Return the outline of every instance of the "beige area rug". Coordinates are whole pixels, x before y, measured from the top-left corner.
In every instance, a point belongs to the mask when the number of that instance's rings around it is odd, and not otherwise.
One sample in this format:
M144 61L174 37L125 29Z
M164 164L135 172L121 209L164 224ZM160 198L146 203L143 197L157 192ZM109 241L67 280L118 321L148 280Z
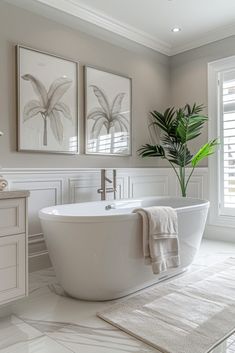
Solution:
M230 258L223 262L200 271L194 272L174 280L165 284L156 285L145 290L140 293L118 303L97 314L101 318L115 326L159 350L164 353L205 353L209 352L225 338L235 331L235 258Z

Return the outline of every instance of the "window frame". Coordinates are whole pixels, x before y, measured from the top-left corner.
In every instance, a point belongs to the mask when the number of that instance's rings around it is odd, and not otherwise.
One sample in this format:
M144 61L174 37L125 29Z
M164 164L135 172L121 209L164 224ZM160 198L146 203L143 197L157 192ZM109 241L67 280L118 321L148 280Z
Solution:
M208 130L209 139L212 139L218 136L220 140L221 144L214 155L210 157L208 165L209 169L209 192L211 205L210 207L209 224L230 227L235 227L235 210L228 208L220 207L223 203L223 192L221 192L224 188L224 176L223 160L223 134L221 137L221 133L223 130L223 112L221 108L222 106L222 82L221 77L225 71L235 70L235 55L227 58L222 59L208 63L208 109L209 121Z

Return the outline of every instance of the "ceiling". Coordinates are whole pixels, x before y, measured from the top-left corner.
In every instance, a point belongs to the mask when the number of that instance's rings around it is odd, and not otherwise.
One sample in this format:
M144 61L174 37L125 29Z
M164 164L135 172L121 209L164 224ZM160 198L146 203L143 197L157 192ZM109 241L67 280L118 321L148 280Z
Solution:
M167 55L173 55L235 34L235 0L29 0L33 3L37 2L46 5L77 18L94 24L102 28L163 53ZM180 27L181 31L175 34L170 30L175 27Z

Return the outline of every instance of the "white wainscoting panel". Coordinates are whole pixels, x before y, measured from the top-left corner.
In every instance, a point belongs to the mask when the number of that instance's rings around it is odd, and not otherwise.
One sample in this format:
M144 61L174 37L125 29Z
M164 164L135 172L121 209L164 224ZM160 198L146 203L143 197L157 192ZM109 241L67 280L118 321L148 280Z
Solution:
M49 259L38 216L38 212L41 208L58 204L100 200L100 194L97 193L97 189L100 188L100 169L58 169L23 169L15 169L2 169L1 173L5 176L9 183L9 189L14 190L20 190L24 189L30 191L29 204L29 264L30 272L50 265ZM117 168L117 199L130 198L137 198L145 196L176 196L180 195L177 178L171 168ZM188 188L188 196L200 198L208 198L208 192L207 168L200 168L195 171ZM108 172L108 177L112 180L112 168ZM113 199L113 194L109 193L108 197L109 201Z
M97 190L99 187L99 182L98 175L93 175L93 179L89 174L86 178L86 176L82 177L82 176L74 178L69 178L69 202L72 203L81 202L98 201L100 198L98 192L97 194Z
M130 198L137 198L145 196L164 196L168 195L168 192L169 178L167 175L163 176L154 175L148 176L150 175L143 175L139 176L131 176L129 180L130 186Z
M16 190L30 190L30 196L28 202L29 228L29 234L37 234L41 233L41 228L38 216L38 211L42 208L63 203L62 197L63 189L63 179L36 179L34 180L30 179L22 180L14 180L10 181L10 188Z

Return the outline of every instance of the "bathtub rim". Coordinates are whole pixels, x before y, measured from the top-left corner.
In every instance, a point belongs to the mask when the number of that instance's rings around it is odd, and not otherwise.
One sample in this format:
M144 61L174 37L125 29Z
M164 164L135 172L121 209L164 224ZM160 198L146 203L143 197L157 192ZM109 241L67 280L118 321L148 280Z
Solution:
M184 199L190 200L194 202L194 204L181 207L174 208L178 214L188 212L193 212L209 208L210 202L204 199L198 199L189 197L185 198L181 197L159 196L151 196L153 197L132 198L134 199L129 198L127 199L104 201L95 201L80 203L73 203L60 205L56 205L44 208L39 211L39 216L40 220L67 223L92 223L97 222L101 223L137 220L141 218L138 214L130 212L131 213L124 213L116 214L108 213L110 211L104 211L108 214L100 215L85 215L81 216L77 215L57 215L48 213L48 211L59 206L68 205L82 205L87 206L92 203L97 203L101 204L106 205L112 204L120 202L127 202L139 200L145 200L164 199L175 200L175 201Z

